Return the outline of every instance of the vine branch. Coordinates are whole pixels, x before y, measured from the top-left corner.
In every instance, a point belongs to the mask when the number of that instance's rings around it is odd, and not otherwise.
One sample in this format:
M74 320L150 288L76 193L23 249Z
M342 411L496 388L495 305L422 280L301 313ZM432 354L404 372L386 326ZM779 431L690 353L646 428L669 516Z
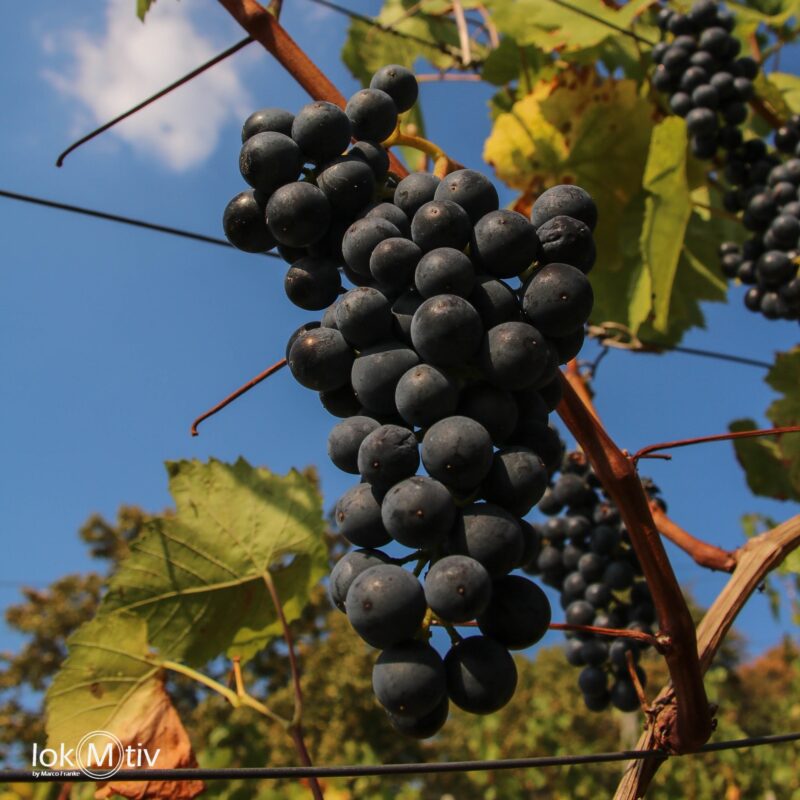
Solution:
M563 396L557 411L584 451L605 490L619 508L649 587L659 617L662 633L670 638L670 646L665 649L664 656L675 688L675 712L662 724L653 724L660 746L669 752L685 752L695 750L707 741L712 731L712 718L698 661L695 631L689 611L665 551L651 513L648 501L631 459L625 456L590 410L586 407L568 379L562 373L560 377L563 391ZM660 710L656 709L654 723L659 723Z
M736 566L738 558L738 551L731 552L698 539L684 529L670 518L659 504L651 500L650 507L655 524L661 534L692 557L698 565L715 570L732 573Z
M743 606L769 573L778 566L795 549L800 546L800 514L773 529L750 540L738 552L737 565L730 579L701 621L697 629L698 663L703 674L708 670L718 649ZM664 759L654 758L630 763L615 793L614 800L636 800L642 797ZM650 726L642 735L637 745L637 750L658 750L659 744L656 728ZM664 709L670 707L674 699L675 690L671 684L661 690L651 707Z

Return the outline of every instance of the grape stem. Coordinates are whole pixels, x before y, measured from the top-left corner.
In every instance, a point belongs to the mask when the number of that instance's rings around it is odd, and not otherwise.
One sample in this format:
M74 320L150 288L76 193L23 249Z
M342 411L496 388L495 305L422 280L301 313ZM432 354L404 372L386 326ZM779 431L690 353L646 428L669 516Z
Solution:
M439 146L424 138L403 133L398 125L395 130L382 144L387 149L396 146L403 146L418 150L431 158L434 162L433 174L440 178L458 169L464 168L461 164L451 159Z
M204 421L217 413L238 398L267 378L274 374L287 365L288 361L284 358L272 365L255 377L229 395L210 409L196 418L191 427L190 432L193 437L199 435L198 426Z
M660 633L655 635L632 629L622 629L564 623L550 623L548 629L553 630L588 633L616 638L623 638L642 642L653 647L662 654L670 647L671 641L668 637ZM474 621L459 623L455 626L449 624L433 618L430 624L440 626L448 630L457 627L477 627L478 623Z
M632 650L627 650L625 653L628 672L635 690L642 710L645 716L649 717L651 713L650 709L647 703L645 692L636 669Z
M800 425L788 426L726 433L667 442L650 445L637 451L632 457L633 465L637 464L638 460L644 457L651 457L654 452L666 449L674 449L694 445L722 441L795 433L800 433ZM661 455L669 461L671 457Z
M671 645L664 654L675 690L674 704L658 708L654 726L659 744L669 752L681 753L695 750L707 741L712 731L712 717L698 661L696 635L692 619L653 519L648 500L631 459L616 445L597 418L584 403L567 378L560 374L563 395L557 411L586 454L604 489L619 509L651 592L662 632L669 638Z
M304 740L301 723L303 707L303 701L299 669L294 644L293 636L284 613L282 604L270 572L264 572L262 576L273 603L276 614L279 620L287 649L294 695L294 706L292 718L289 724L288 730L302 764L309 767L313 766L309 753ZM309 778L309 786L315 800L325 800L320 784L316 778Z

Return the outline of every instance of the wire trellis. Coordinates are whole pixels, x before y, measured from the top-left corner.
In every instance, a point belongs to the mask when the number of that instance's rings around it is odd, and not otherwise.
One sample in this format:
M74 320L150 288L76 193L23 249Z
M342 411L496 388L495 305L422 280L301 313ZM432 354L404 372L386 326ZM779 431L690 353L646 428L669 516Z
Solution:
M392 763L386 764L301 767L229 768L205 769L201 768L120 770L114 774L114 781L168 781L255 779L267 780L288 779L372 777L379 776L408 775L526 769L596 764L649 759L663 760L676 757L660 750L628 750L622 751L562 756L440 762ZM53 772L24 770L2 770L0 774L0 782L21 783L50 782L97 782L97 779L75 770ZM739 739L707 744L691 755L800 741L800 732L789 733Z

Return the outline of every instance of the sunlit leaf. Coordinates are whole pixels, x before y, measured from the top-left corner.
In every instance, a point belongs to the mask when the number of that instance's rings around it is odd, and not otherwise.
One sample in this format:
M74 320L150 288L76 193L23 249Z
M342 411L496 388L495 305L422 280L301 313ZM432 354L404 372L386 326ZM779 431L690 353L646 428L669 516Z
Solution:
M176 514L151 518L112 580L101 613L123 610L135 613L148 621L148 641L161 655L199 665L223 653L249 658L282 631L264 577L272 577L288 621L298 618L308 599L309 593L327 571L327 553L323 540L324 523L319 492L309 479L294 471L283 477L252 467L241 459L231 466L214 460L206 464L194 460L168 463L170 490L177 504Z

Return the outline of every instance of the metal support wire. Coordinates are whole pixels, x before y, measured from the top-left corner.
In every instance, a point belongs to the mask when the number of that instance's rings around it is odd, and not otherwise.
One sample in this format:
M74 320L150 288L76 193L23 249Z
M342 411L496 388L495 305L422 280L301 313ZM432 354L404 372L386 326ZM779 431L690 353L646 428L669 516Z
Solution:
M538 768L606 763L633 760L656 759L661 760L673 757L661 750L629 750L607 753L545 757L422 763L401 763L315 767L239 768L207 769L140 769L119 770L114 776L115 781L158 781L207 780L340 778L374 776L409 775ZM0 782L18 783L51 782L93 782L97 780L75 770L56 772L21 770L0 770ZM696 754L800 741L800 732L732 740L704 745Z

